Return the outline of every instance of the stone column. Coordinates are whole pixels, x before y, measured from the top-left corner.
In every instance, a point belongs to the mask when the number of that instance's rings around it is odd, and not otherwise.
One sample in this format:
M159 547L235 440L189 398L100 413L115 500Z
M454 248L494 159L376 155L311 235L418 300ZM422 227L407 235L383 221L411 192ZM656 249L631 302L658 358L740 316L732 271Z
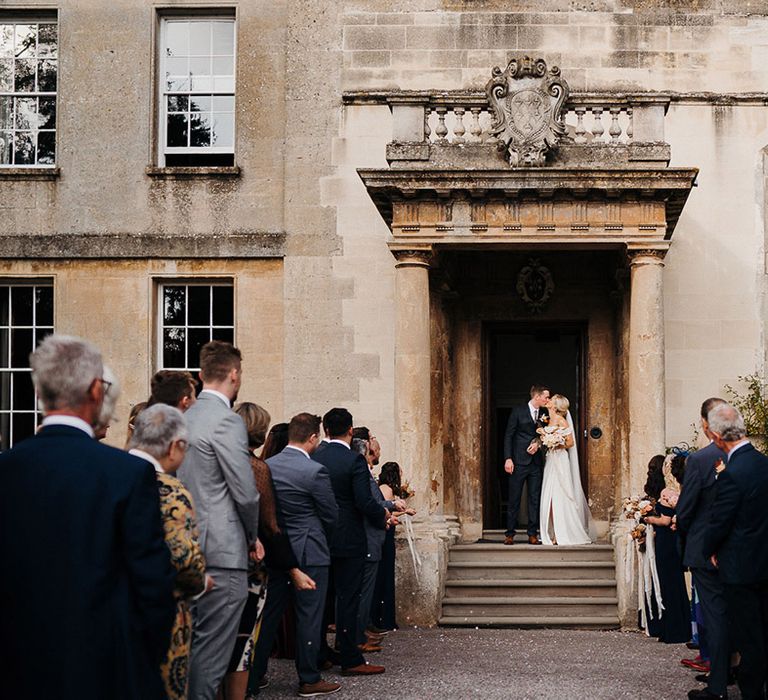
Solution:
M664 452L665 444L665 362L663 287L663 259L667 250L643 249L629 251L631 276L630 316L629 323L628 403L630 428L629 437L629 484L632 496L642 494L646 476L646 466L652 456Z

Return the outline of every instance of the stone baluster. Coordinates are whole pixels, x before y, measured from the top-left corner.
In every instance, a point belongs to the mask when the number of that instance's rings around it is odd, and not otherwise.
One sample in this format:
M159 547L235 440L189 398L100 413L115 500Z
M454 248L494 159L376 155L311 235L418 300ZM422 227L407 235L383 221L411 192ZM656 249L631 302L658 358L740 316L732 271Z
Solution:
M585 135L586 131L584 124L584 116L586 111L586 107L576 107L574 111L575 111L577 118L577 123L575 129L575 143L585 143L587 140Z
M448 130L445 120L446 120L447 108L445 107L437 107L435 110L438 116L438 123L435 130L435 133L437 137L437 142L441 144L448 144L449 142L447 138Z
M621 111L621 107L615 106L610 108L611 120L611 124L609 130L609 134L613 143L618 143L620 137L622 132L622 129L619 123L619 115Z
M480 123L480 118L481 108L477 107L472 107L470 110L472 117L470 127L470 132L473 141L481 142L482 130Z
M626 111L628 119L628 124L626 129L626 133L628 141L631 142L634 134L633 111L632 107L628 107Z
M601 141L604 132L604 128L601 119L603 108L601 107L593 107L592 109L593 119L594 117L593 125L591 130L595 141Z
M465 107L455 107L454 112L456 120L453 130L453 143L462 144L466 142L464 135L467 132L463 122L463 118L465 113Z
M432 110L429 106L426 106L424 112L424 141L428 143L431 139L431 129L429 121Z

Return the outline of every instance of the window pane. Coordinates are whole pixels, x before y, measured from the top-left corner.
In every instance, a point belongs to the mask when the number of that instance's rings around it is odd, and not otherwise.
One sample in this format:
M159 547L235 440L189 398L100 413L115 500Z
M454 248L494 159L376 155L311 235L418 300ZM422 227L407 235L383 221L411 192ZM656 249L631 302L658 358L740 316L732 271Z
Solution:
M176 95L178 96L168 96L167 103L167 108L168 112L186 112L189 108L189 101L187 96Z
M15 105L16 109L15 120L15 128L27 130L36 128L38 124L37 109L37 99L33 97L29 98L17 98Z
M9 344L10 332L8 329L2 328L0 331L0 367L5 368L10 367L10 359Z
M189 71L192 75L193 79L197 76L207 76L211 75L211 59L207 56L202 57L191 57L189 63Z
M213 79L207 75L205 76L193 76L191 80L191 85L190 90L198 92L211 92L213 88Z
M13 90L13 59L6 59L0 58L0 91L9 92Z
M51 165L55 164L55 132L51 131L38 131L37 148L37 165Z
M53 326L53 287L41 286L35 288L36 324L39 326Z
M12 372L13 380L13 410L20 410L31 411L35 409L35 394L30 372Z
M22 287L20 286L11 288L12 324L15 326L24 325L31 326L33 322L33 287Z
M218 76L214 77L212 90L216 92L233 93L235 92L235 84L234 77L230 76Z
M35 348L40 345L44 339L53 333L53 327L44 328L38 327L35 330Z
M33 133L28 132L16 132L14 142L14 161L16 165L34 165L35 159L35 146Z
M9 24L0 24L0 57L8 57L13 56L13 34L14 32L13 25Z
M43 92L56 92L57 80L56 72L57 64L56 60L50 59L44 59L38 62L38 91Z
M166 72L166 90L170 92L189 91L189 78L186 76L172 76Z
M190 23L190 55L195 56L206 56L211 54L211 22L205 21L195 21Z
M188 312L188 325L193 326L206 326L210 325L210 286L190 285L188 289L188 300L189 305Z
M167 57L188 56L189 22L170 21L166 23L166 44L165 49Z
M0 130L9 130L13 128L13 122L12 124L13 115L12 111L13 107L13 97L9 96L0 96Z
M57 53L57 24L42 24L39 26L38 39L38 56L47 57L56 57Z
M190 111L195 112L207 112L211 110L211 98L207 96L190 96Z
M31 328L13 329L11 332L11 366L18 368L29 367L29 356L34 349L33 332Z
M213 23L213 55L234 55L234 22L222 22L218 21Z
M211 126L210 115L205 113L195 113L191 115L191 123L190 127L191 131L190 145L193 147L203 147L211 145Z
M189 336L187 367L199 367L200 351L203 345L210 341L211 337L209 328L190 328L188 331Z
M14 90L20 92L30 92L34 91L35 85L35 77L37 60L33 59L17 59L15 62L15 75Z
M163 333L163 367L170 368L186 368L185 345L186 334L184 328L166 328Z
M212 110L215 112L232 112L234 109L234 97L228 96L214 96L212 100Z
M10 318L9 293L10 287L6 286L0 286L0 326L6 326L10 325Z
M183 325L185 322L185 286L177 286L167 285L163 287L163 321L164 325Z
M181 57L166 57L165 66L166 73L172 76L187 76L189 72L189 59L184 56Z
M56 107L56 99L53 97L41 97L38 101L38 128L43 129L55 129Z
M212 321L213 325L233 325L233 287L229 286L215 286L213 289L213 314Z
M17 57L23 57L34 56L36 52L36 39L37 29L36 25L24 25L20 24L16 25L15 36L15 44L14 55Z
M169 114L167 120L167 127L166 142L169 147L188 147L188 115L184 113L179 114Z
M213 124L211 141L213 145L220 147L233 147L234 139L234 115L230 113L225 114L213 114Z
M213 74L218 75L232 75L234 72L234 57L230 56L218 57L213 58Z
M35 429L34 413L16 413L13 417L13 425L12 436L13 444L15 445L25 439L34 435Z
M228 329L222 328L214 328L212 334L212 339L218 340L231 343L234 343L234 333L233 329L229 328Z
M12 132L0 132L0 165L7 165L12 163Z

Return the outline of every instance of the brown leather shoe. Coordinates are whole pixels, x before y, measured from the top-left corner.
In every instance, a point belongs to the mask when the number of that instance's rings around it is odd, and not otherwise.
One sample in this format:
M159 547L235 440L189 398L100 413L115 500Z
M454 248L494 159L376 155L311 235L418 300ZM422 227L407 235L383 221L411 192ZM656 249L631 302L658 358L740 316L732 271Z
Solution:
M382 651L382 647L373 643L369 641L364 644L358 645L358 649L363 653L373 653Z
M542 543L536 535L533 535L528 537L528 541L530 545L541 545Z
M334 693L340 690L341 684L329 682L321 680L311 684L305 683L299 685L298 694L301 697L311 697L329 695Z
M506 535L504 541L504 545L514 545L514 536L512 536Z
M363 676L381 674L385 672L385 667L365 663L357 666L344 669L342 669L341 674L343 676Z
M383 636L379 635L366 634L366 643L372 644L376 646L380 646L383 640Z

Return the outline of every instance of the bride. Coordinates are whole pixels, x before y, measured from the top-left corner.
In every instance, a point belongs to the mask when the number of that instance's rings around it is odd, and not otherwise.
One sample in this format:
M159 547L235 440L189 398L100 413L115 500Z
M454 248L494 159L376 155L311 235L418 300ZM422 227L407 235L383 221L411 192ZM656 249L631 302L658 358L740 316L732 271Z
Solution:
M540 506L541 539L544 545L579 545L591 543L591 515L581 486L577 451L575 447L573 422L569 412L569 400L562 395L556 394L551 397L546 405L549 410L550 420L548 425L538 430L542 445L547 448L544 470Z

